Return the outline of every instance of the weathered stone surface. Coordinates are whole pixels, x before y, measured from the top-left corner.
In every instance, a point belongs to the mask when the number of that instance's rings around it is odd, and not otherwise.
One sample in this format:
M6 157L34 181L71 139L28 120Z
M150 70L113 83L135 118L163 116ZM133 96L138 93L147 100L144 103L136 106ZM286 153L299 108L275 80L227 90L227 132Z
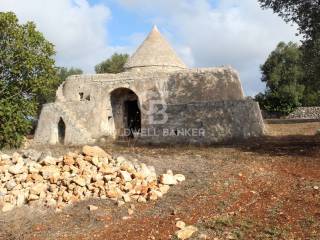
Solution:
M174 177L178 182L182 182L186 180L185 176L181 174L178 174L174 175Z
M169 189L169 185L163 185L164 182L169 183L174 180L178 174L173 175L172 171L168 171L164 176L169 175L169 180L162 176L158 179L154 167L143 164L139 164L138 159L133 163L124 158L116 160L109 156L107 158L103 157L92 156L75 153L69 153L62 157L56 158L49 156L44 157L36 161L32 160L24 155L15 154L6 158L11 159L15 158L14 163L10 160L6 161L1 160L0 187L0 192L1 210L4 203L8 203L3 210L8 211L15 206L22 206L26 204L33 206L42 205L59 209L78 201L90 198L110 198L116 201L119 206L127 203L136 201L142 203L149 201L155 201L163 196ZM101 152L96 153L101 156ZM11 167L11 173L8 171Z
M23 152L23 156L32 160L33 161L38 161L40 158L42 154L42 152L38 152L38 151L31 149L29 149Z
M56 159L51 156L47 155L49 156L45 156L41 161L42 164L47 165L55 165L56 163Z
M124 181L129 182L132 180L131 175L131 174L126 171L120 171L121 177Z
M288 119L320 119L320 107L299 107L286 118Z
M166 174L162 174L160 177L160 183L167 185L176 185L177 183L177 182L176 178L172 175Z
M181 229L185 228L186 224L182 221L178 221L176 224L176 228L177 226L180 230Z
M41 195L39 194L46 191L48 187L47 184L43 183L38 183L36 184L30 188L30 194Z
M60 175L60 171L58 167L51 165L49 166L43 166L40 170L41 173L44 179L49 179L51 178L58 179Z
M105 157L107 158L111 156L104 151L104 150L99 147L95 146L94 147L88 146L84 146L82 149L82 151L85 155L99 157L103 158Z
M184 240L192 237L193 234L199 230L195 227L191 225L189 226L187 226L176 232L176 237L177 235L178 239Z
M94 205L89 205L88 207L89 211L94 211L98 210L98 207Z
M12 180L8 181L5 185L6 189L10 191L11 190L15 187L17 186L17 184L13 178Z
M23 165L21 164L18 164L14 165L10 167L9 167L8 171L12 174L20 174L24 172L24 170L25 170Z
M13 204L8 203L4 203L3 207L2 208L2 212L7 212L13 210L14 206Z
M64 164L69 166L75 164L75 161L73 156L71 155L73 154L69 154L65 155L63 160Z
M159 187L159 189L162 194L166 194L170 188L168 185L163 185Z
M82 187L84 187L86 184L86 180L82 177L76 176L78 177L75 177L72 181L78 185Z

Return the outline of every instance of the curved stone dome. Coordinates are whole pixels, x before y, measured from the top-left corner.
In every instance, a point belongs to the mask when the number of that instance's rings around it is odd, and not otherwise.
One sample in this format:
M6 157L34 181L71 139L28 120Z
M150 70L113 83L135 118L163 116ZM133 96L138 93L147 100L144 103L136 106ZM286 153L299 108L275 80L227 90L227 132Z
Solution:
M161 68L163 70L169 69L172 70L184 69L187 67L180 58L176 54L173 49L164 37L163 37L155 25L152 30L148 36L133 55L130 57L125 65L126 70L147 68L150 69L157 69Z

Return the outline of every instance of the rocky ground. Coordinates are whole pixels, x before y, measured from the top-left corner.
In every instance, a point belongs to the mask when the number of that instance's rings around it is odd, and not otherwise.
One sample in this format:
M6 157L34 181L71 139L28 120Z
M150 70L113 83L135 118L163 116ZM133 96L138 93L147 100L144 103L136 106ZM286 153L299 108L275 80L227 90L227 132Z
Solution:
M21 207L25 205L33 206L37 207L42 206L51 207L58 211L77 202L91 198L110 199L114 200L118 206L120 206L133 201L141 203L145 203L149 200L154 201L166 194L171 186L179 183L185 181L185 176L181 174L173 174L172 170L167 170L167 172L157 177L154 167L141 163L136 159L129 161L124 156L113 157L109 154L99 147L84 146L80 152L70 152L61 157L52 157L49 152L42 152L31 149L14 152L11 156L6 154L0 154L0 211L5 212L11 211L16 207ZM97 206L89 205L89 211L97 210ZM132 206L128 211L132 214L133 212Z
M155 201L119 203L114 199L88 198L63 207L57 212L55 208L43 206L23 206L4 213L0 213L0 239L178 239L177 232L180 228L192 231L191 239L320 239L320 136L312 136L320 126L319 122L310 124L278 125L269 125L270 136L245 143L223 146L201 147L184 146L176 147L140 147L133 144L108 145L103 148L113 156L114 161L120 156L133 163L138 159L139 165L154 166L157 174L157 184L161 184L158 176L170 169L175 173L182 173L187 180L171 187L169 191ZM51 151L54 157L77 151L85 157L81 148L61 148L47 149L39 146L38 151ZM134 178L134 174L129 177Z

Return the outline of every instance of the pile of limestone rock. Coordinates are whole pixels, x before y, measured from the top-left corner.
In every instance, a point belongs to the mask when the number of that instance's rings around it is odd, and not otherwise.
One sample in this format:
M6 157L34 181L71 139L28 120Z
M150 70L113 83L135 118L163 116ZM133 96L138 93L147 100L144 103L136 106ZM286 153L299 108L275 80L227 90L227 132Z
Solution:
M21 154L15 153L10 156L5 154L0 154L0 210L5 212L27 204L31 205L52 207L57 209L61 209L72 203L90 198L99 198L104 199L109 198L115 201L119 204L136 201L139 202L153 201L158 199L168 192L170 185L174 185L186 179L182 174L174 174L169 170L164 174L157 176L154 167L146 165L137 161L129 161L125 158L121 156L114 158L99 147L84 146L81 153L69 153L59 158L55 158L49 155L44 156L39 153L31 151Z

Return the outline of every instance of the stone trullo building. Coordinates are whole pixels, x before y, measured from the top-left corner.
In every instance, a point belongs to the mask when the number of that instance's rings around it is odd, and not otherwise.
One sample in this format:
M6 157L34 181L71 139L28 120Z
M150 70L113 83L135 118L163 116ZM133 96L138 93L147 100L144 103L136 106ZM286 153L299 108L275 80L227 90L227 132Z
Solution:
M263 121L258 104L250 100L245 100L238 73L229 67L189 69L177 56L174 51L155 26L150 34L138 49L130 58L125 66L126 71L119 74L104 74L71 76L60 86L57 92L56 102L44 105L40 117L34 141L45 144L69 144L73 145L93 143L98 139L105 137L116 139L123 136L132 137L142 142L151 143L202 143L207 144L235 139L241 139L262 135L264 131Z

